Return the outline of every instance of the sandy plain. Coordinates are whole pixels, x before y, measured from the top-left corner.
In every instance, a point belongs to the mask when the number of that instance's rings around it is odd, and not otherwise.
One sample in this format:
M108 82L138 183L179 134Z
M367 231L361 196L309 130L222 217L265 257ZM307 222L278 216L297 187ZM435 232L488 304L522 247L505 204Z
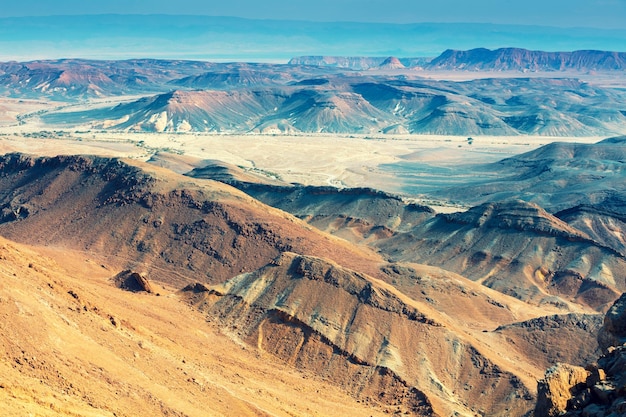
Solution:
M43 124L37 115L53 108L59 109L60 103L3 99L0 102L0 153L19 152L38 155L77 154L94 154L148 160L156 153L163 152L186 156L188 161L218 160L289 182L311 185L330 185L346 187L371 187L391 192L402 192L403 188L394 172L393 164L408 162L438 167L470 167L475 164L492 162L535 149L553 141L592 143L599 141L603 137L572 137L516 136L512 137L474 136L470 142L469 137L424 135L387 135L383 134L357 135L314 134L286 135L124 132L92 129L88 126L56 126Z
M446 201L433 200L425 194L428 189L461 182L474 175L474 166L496 161L532 150L554 141L585 143L596 143L605 137L492 136L455 136L376 134L313 134L279 135L163 132L159 133L103 130L94 129L89 125L52 125L42 122L40 115L50 111L78 111L136 99L136 96L93 100L79 103L65 103L37 100L0 99L0 153L18 152L35 155L86 154L147 160L158 153L168 153L183 161L181 171L202 165L207 160L218 160L252 172L290 183L344 187L369 187L401 195L444 212L465 208Z

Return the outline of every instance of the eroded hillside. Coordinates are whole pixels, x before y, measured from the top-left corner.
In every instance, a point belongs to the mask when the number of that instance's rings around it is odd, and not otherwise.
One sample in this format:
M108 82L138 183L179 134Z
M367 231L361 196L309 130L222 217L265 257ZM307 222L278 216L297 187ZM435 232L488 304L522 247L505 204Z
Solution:
M535 381L552 358L537 361L533 353L511 347L527 339L525 332L503 331L503 326L531 320L544 315L586 310L575 303L533 306L442 269L410 263L389 263L370 249L324 233L292 215L266 205L224 183L178 175L166 169L131 161L84 156L34 157L14 153L3 157L0 166L2 217L0 234L38 247L66 267L76 288L67 288L64 279L37 284L37 291L50 292L52 299L36 296L31 302L44 301L62 321L75 329L69 335L81 341L94 333L133 339L135 332L147 334L142 315L177 328L177 336L161 336L179 354L173 358L159 347L159 352L181 368L187 382L202 393L215 371L195 362L190 366L187 356L201 359L206 346L177 342L181 334L204 335L207 331L177 324L177 309L190 312L177 298L193 303L213 325L241 347L257 361L270 364L278 360L282 368L323 380L351 398L344 406L361 401L351 412L359 414L360 407L419 415L459 413L463 415L522 415L533 407ZM226 398L220 406L198 398L190 409L184 399L172 400L168 390L178 387L160 374L148 373L152 382L164 384L156 394L146 385L136 392L134 375L129 382L118 383L109 362L120 372L124 367L118 356L138 362L144 353L132 349L133 343L100 339L72 345L78 356L101 343L111 351L94 367L84 359L67 362L108 375L91 403L129 410L145 400L165 413L195 415L198 408L218 415L238 413L282 415L254 395L246 404ZM23 369L35 369L32 374L37 380L56 366L48 365L40 349L47 346L47 332L32 333L23 323L12 330L16 336L5 341ZM400 215L405 210L395 197L370 191L359 201L360 192L326 194L331 197L325 211L342 206L356 218L365 216L367 204L378 201L378 205ZM16 379L8 397L29 404L44 393L55 396L60 383L47 381L41 391L33 391L27 380ZM539 325L529 324L543 334L547 345L580 328L576 321L560 320L562 328L544 332ZM284 407L300 415L328 414L321 405L308 406L276 395L276 402L288 401ZM137 393L128 404L108 402L110 385ZM80 399L87 394L78 388L85 377L60 373ZM99 323L93 331L67 318L66 305L76 316ZM566 354L569 361L582 362L596 347L590 346ZM245 391L257 387L241 372L232 377ZM252 381L272 380L271 374L254 367ZM422 220L409 211L399 217L408 224ZM22 301L6 304L17 317ZM19 391L25 389L35 392L21 401ZM46 266L45 273L56 276L56 266ZM117 287L148 289L129 293ZM115 297L110 307L97 301ZM21 268L31 274L37 263ZM177 296L169 293L193 284ZM297 390L301 384L283 378ZM20 357L20 344L30 348ZM243 397L228 387L229 396ZM164 319L173 307L173 319ZM367 221L379 222L382 218L374 216ZM269 393L259 388L259 396Z
M0 415L14 417L27 415L48 416L134 416L143 414L177 416L269 416L310 415L384 415L393 408L361 403L339 390L328 390L326 382L312 372L301 372L269 355L236 343L198 313L179 301L175 294L157 284L155 294L126 292L112 283L115 271L80 252L66 250L53 255L59 262L30 248L1 239L0 246Z

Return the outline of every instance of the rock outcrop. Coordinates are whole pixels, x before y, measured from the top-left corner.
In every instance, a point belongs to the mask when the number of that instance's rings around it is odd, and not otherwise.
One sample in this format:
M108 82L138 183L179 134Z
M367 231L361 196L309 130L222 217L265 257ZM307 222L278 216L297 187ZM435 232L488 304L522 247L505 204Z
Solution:
M122 289L133 292L142 292L153 293L155 292L149 280L143 275L137 272L130 270L126 270L117 274L113 279L116 286Z
M601 346L606 349L604 355L599 358L597 362L590 364L583 368L565 364L559 364L547 370L545 378L538 382L538 396L534 417L572 416L570 417L617 417L626 415L626 292L615 302L606 315L603 327L600 332L598 339Z
M547 369L545 378L538 383L538 396L537 405L535 411L535 416L548 416L552 417L561 415L567 408L573 393L586 385L588 374L585 368L580 367L567 364L559 364Z
M600 330L598 337L598 341L601 348L605 350L610 348L612 346L619 346L626 343L626 292L616 301L606 314L603 326Z

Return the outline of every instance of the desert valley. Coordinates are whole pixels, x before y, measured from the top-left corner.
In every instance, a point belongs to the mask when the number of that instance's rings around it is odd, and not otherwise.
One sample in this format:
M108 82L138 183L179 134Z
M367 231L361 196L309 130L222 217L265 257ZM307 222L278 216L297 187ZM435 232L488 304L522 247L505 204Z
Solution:
M552 52L511 47L444 50L438 56L301 55L279 62L139 58L119 59L56 58L0 61L0 414L4 416L383 416L618 416L626 414L626 345L626 253L626 53L591 50Z

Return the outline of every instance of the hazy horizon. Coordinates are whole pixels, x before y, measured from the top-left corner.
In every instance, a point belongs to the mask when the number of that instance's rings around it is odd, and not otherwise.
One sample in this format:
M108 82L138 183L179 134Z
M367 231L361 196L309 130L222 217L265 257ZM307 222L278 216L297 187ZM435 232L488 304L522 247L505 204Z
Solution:
M53 3L36 0L28 4L10 4L0 9L0 61L71 58L110 59L151 58L226 61L287 62L291 57L307 55L436 57L447 49L499 48L510 47L556 52L591 49L626 52L626 30L621 26L612 29L610 22L623 20L626 0L570 1L566 10L560 0L544 1L540 13L528 5L536 2L505 6L489 0L472 2L472 7L452 0L422 6L398 0L372 0L361 2L342 0L292 4L279 0L264 2L262 7L244 0L234 0L226 4L214 5L192 0L179 0L174 8L170 2L137 0L130 2L114 0L104 4L69 0ZM602 20L604 28L588 27ZM596 4L596 9L587 11L589 4ZM581 26L574 29L562 25Z

